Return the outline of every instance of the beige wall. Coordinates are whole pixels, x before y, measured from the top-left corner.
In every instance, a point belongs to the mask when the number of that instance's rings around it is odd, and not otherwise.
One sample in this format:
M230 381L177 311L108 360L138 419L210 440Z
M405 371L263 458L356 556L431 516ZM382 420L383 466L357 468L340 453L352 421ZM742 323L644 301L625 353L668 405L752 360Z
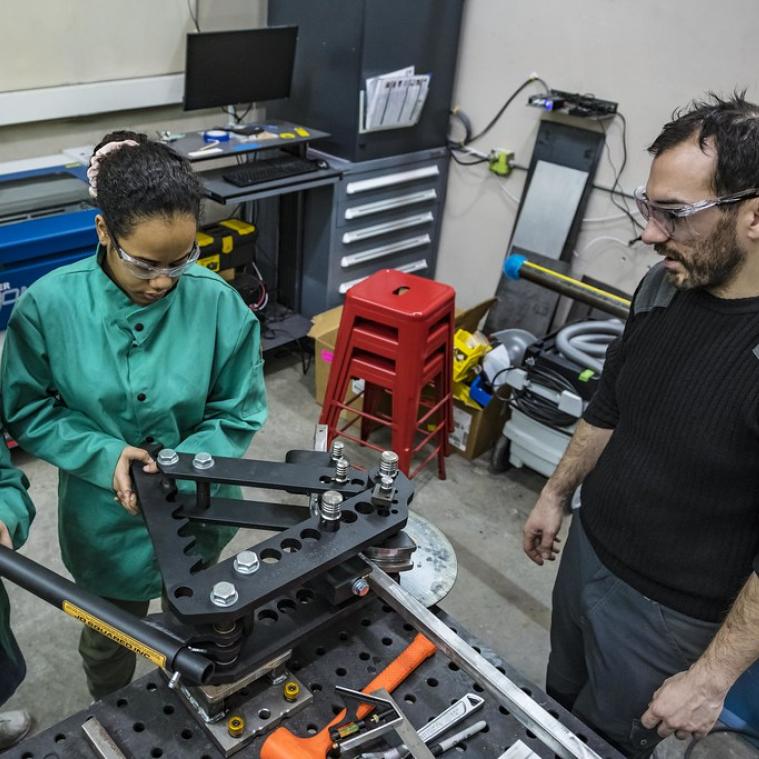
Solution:
M726 92L736 87L747 87L752 98L759 101L759 70L756 64L756 30L759 23L759 4L754 0L666 0L467 0L454 99L471 117L476 128L482 128L519 84L534 70L556 89L593 93L602 98L617 101L628 122L629 161L621 182L627 192L645 182L649 161L645 149L674 109L710 89ZM481 167L465 168L452 164L437 275L457 288L460 306L468 306L493 294L515 217L516 205L505 193L520 196L524 173L517 172L502 181ZM576 263L577 271L584 271L626 289L631 289L655 257L643 245L630 249L612 240L598 240ZM473 146L485 151L497 146L515 150L518 163L529 163L541 111L526 107L527 91L508 110L489 134ZM629 221L619 220L586 223L578 243L579 251L601 236L628 241L632 236ZM594 191L587 216L595 219L620 215L604 194ZM607 140L617 165L621 155L619 123L615 122ZM605 155L595 181L610 185L612 174Z
M708 89L724 91L747 86L752 97L759 100L759 75L754 53L759 4L754 0L578 0L466 0L455 98L480 129L531 71L537 71L554 88L592 92L603 98L617 100L628 121L629 163L621 182L626 191L645 181L648 159L644 149L674 108ZM184 55L182 41L190 24L184 0L134 0L126 5L108 0L43 0L25 5L3 1L0 21L4 41L0 56L1 81L7 89L8 61L23 61L23 82L40 85L51 82L51 60L31 44L40 12L45 14L45 36L60 28L62 36L53 48L55 55L65 55L68 67L87 64L86 72L100 72L91 41L97 29L76 20L98 8L97 44L115 36L120 47L141 62L132 75L169 72ZM470 305L494 293L517 205L507 194L519 197L525 174L517 172L501 181L481 167L463 168L453 164L451 173L437 277L456 285L461 306ZM162 129L187 130L212 126L223 118L218 110L185 114L178 105L147 110L0 128L0 161L54 153L65 147L93 143L109 129L127 126L150 130ZM622 244L633 236L628 221L615 218L585 224L577 249L593 244L576 262L578 273L583 271L630 290L654 258L641 245L629 250ZM506 147L516 151L518 163L528 164L541 112L525 106L526 93L522 94L485 138L476 144L476 148ZM266 0L200 0L200 25L205 30L264 24ZM595 191L587 214L592 220L620 216L604 194ZM616 163L621 157L619 122L615 122L607 140ZM612 175L605 157L595 181L609 185ZM149 9L160 5L162 10L151 15Z
M110 0L40 0L25 4L7 0L0 0L0 25L3 41L0 51L0 92L12 90L171 73L183 69L185 33L194 29L185 0L131 0L127 4ZM64 148L96 143L109 130L128 127L154 134L159 128L180 131L207 128L226 120L220 110L184 112L179 104L163 107L0 127L0 162L57 153ZM202 31L265 26L266 0L200 0L199 24ZM194 9L198 0L190 0Z

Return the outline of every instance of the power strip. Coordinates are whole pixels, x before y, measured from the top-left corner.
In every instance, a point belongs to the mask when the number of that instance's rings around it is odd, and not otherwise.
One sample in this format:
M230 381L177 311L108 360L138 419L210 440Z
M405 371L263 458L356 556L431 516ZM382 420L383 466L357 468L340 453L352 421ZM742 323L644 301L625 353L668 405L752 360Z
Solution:
M553 89L547 94L540 94L529 96L528 105L552 112L559 112L578 117L600 119L613 117L617 111L618 103L597 98L590 94L574 93Z

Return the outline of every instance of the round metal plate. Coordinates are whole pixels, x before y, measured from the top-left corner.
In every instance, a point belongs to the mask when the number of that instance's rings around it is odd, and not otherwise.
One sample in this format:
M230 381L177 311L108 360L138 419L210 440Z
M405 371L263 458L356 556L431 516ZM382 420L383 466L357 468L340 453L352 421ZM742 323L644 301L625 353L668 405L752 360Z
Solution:
M457 560L453 547L442 531L426 519L413 511L409 511L409 519L404 529L417 545L417 549L412 555L414 568L400 574L400 585L428 608L446 597L454 585L457 575Z

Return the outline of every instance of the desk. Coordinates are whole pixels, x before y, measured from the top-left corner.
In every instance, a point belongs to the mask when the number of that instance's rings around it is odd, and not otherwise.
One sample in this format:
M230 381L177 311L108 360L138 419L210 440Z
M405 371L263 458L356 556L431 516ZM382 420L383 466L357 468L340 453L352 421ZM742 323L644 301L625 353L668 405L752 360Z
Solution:
M223 205L245 204L244 217L258 228L259 269L280 303L295 313L276 325L277 339L264 341L265 350L306 335L313 315L342 303L346 290L375 271L390 267L434 277L449 161L445 147L355 163L315 150L310 143L328 135L305 127L308 136L295 133L298 126L280 121L270 127L296 137L259 139L253 137L221 144L222 152L190 158L199 168L207 197ZM222 176L229 169L230 159L272 149L282 149L324 160L330 168L242 188L226 182ZM185 156L203 146L202 136L192 135L172 144ZM223 166L211 159L226 159Z

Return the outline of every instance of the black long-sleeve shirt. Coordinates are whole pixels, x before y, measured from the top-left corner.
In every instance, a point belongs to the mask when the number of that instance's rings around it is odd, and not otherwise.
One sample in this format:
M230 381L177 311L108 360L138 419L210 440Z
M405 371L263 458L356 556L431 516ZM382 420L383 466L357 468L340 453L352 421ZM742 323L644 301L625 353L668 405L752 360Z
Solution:
M630 315L623 336L610 348L600 386L584 417L591 425L615 430L598 462L583 484L581 518L586 532L601 561L620 578L651 599L690 616L709 621L721 621L755 566L759 572L759 298L728 300L717 298L702 290L679 291L665 308L656 307Z

